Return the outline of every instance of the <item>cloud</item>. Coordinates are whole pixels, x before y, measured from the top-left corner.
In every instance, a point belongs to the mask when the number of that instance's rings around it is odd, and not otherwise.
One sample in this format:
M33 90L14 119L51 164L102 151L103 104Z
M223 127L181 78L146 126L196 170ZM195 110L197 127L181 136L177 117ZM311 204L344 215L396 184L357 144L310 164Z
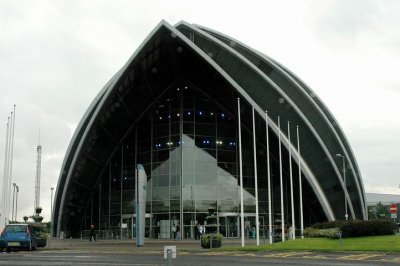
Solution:
M376 26L377 21L382 20L382 9L379 2L371 0L353 0L349 1L339 0L329 0L327 1L314 1L308 2L311 11L313 12L307 20L310 28L314 28L314 34L318 35L320 39L326 42L330 45L352 45L357 44L358 39L366 32L373 30Z

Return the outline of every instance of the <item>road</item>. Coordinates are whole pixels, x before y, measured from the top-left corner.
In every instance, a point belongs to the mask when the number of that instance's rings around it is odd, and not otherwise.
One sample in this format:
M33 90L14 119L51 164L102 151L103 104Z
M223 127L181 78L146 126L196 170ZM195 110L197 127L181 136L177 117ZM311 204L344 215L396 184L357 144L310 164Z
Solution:
M325 254L309 252L279 252L281 253L261 252L254 253L248 252L206 252L200 253L178 252L177 258L172 260L172 265L200 265L204 266L211 265L231 266L240 265L346 265L350 266L355 265L400 265L400 256L394 255L377 256L373 254L359 254L345 255ZM87 251L78 252L64 251L37 250L30 252L23 251L0 254L0 265L81 265L124 265L137 266L166 265L167 261L164 260L162 252L149 251L130 254L110 253Z
M374 252L350 252L328 253L304 251L273 251L253 252L209 250L201 248L199 241L189 240L176 241L168 240L146 240L145 246L136 248L134 240L101 240L93 243L83 239L57 239L51 238L46 248L39 248L33 252L22 251L7 253L0 253L0 265L92 265L131 265L135 266L144 265L166 265L168 261L164 260L164 246L176 246L177 252L177 258L172 260L172 265L191 265L195 266L220 265L225 266L273 265L388 265L395 265L400 266L400 253L387 254ZM224 245L229 246L240 246L240 241L224 239ZM247 244L255 244L250 242Z

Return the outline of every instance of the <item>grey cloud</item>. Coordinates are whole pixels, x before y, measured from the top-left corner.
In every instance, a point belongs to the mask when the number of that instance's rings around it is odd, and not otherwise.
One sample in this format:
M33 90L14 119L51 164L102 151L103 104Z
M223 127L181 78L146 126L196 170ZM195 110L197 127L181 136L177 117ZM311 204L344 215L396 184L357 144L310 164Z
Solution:
M312 10L308 19L307 17L308 25L312 28L314 28L314 33L317 37L317 38L333 45L337 45L339 40L342 44L352 45L356 43L359 36L367 31L371 31L381 19L382 9L381 7L382 3L378 1L368 0L331 0L329 1L312 1L310 7L312 6Z

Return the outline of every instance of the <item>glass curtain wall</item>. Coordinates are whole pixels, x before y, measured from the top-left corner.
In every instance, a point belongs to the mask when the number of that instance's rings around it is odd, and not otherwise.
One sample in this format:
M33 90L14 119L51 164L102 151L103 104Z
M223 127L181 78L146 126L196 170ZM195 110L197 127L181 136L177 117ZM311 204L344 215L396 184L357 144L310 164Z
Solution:
M135 165L140 164L144 166L147 176L146 230L145 237L158 238L171 238L171 226L179 223L181 227L181 238L195 238L197 222L205 225L209 207L213 207L218 215L219 232L226 237L239 237L240 194L237 129L237 121L234 115L228 112L214 100L207 97L197 89L186 86L181 86L164 95L129 133L122 144L118 146L104 172L98 186L97 193L93 198L98 199L99 205L86 218L97 222L108 238L135 238ZM243 176L246 236L255 224L255 205L253 148L252 129L242 126L243 158ZM260 219L260 229L268 220L267 181L265 138L265 126L262 119L257 118L257 155Z

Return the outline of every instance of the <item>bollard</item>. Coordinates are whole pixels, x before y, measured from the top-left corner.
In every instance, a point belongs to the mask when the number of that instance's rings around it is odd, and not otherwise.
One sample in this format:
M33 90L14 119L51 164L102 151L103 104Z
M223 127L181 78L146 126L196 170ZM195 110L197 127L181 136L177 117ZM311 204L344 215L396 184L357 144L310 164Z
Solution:
M171 266L172 266L172 259L176 259L176 246L164 246L164 259L166 259L166 264L164 265Z
M169 249L167 251L167 264L165 265L169 266L172 266L172 251L173 250Z

